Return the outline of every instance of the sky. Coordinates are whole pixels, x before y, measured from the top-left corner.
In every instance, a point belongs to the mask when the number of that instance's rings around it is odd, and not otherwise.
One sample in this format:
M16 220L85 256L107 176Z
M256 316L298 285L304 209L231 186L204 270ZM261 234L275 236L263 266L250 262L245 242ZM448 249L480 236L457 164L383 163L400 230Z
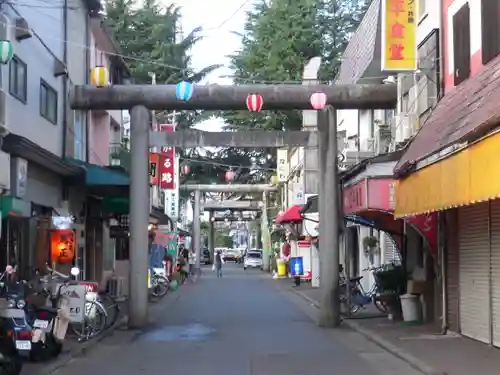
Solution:
M185 35L195 28L202 26L204 39L198 43L192 51L193 68L198 69L214 64L222 64L226 66L215 71L206 78L208 82L224 85L233 83L231 79L226 77L233 72L228 68L229 60L226 56L232 54L241 47L241 38L232 31L242 33L245 20L246 12L252 9L252 0L176 0L175 3L182 8L181 12L183 17L182 27ZM199 124L196 128L207 131L220 131L223 124L221 120L215 119ZM172 3L167 0L162 0L166 4Z

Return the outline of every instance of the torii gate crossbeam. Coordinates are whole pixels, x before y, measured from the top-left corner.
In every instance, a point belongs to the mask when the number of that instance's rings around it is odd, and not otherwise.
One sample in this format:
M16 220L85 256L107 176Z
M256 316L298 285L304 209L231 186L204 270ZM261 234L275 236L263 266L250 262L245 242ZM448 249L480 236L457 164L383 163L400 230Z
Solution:
M319 322L321 326L338 326L340 322L339 273L339 241L338 234L340 219L338 192L336 109L394 109L397 99L397 91L395 85L284 85L195 86L191 100L185 102L176 99L176 85L115 85L103 88L88 86L74 86L70 91L70 104L73 109L93 110L130 109L131 117L130 126L131 130L130 145L131 150L130 225L130 263L129 328L143 328L148 322L147 310L148 300L146 277L148 270L148 258L145 250L148 246L147 224L149 216L149 202L148 166L150 110L246 110L246 97L254 92L263 96L264 110L311 110L310 98L313 93L322 92L327 96L328 110L319 112L318 125L320 192L320 218L321 296ZM194 244L200 260L200 230L198 222L194 236ZM200 191L195 190L195 220L200 214ZM243 140L233 143L233 147L238 147L248 141L248 133ZM261 145L253 143L251 147L266 147L270 142ZM274 134L283 140L286 136Z

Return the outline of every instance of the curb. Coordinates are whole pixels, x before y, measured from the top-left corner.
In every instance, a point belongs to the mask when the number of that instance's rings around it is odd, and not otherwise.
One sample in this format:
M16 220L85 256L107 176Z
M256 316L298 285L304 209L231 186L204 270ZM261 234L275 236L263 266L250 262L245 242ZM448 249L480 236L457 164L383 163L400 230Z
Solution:
M127 324L128 319L128 315L124 314L121 318L118 319L112 327L110 327L100 335L90 340L80 343L68 352L63 354L55 360L44 363L42 368L39 371L38 375L49 375L54 373L68 364L72 359L79 357L84 356L98 344L105 339L110 336L119 328ZM193 283L197 282L202 275L198 275L193 278Z
M129 318L125 315L117 321L114 326L109 328L100 335L90 340L80 343L72 350L51 362L46 362L43 367L40 371L39 375L49 375L64 367L73 359L77 357L83 356L99 343L106 338L112 335L117 328L126 323L127 319Z
M402 360L418 371L426 375L447 375L447 373L436 369L421 360L399 348L376 333L363 327L355 321L344 319L342 321L346 326L362 335L369 340L396 357ZM316 308L319 308L319 303L299 290L292 289L293 292L308 302Z

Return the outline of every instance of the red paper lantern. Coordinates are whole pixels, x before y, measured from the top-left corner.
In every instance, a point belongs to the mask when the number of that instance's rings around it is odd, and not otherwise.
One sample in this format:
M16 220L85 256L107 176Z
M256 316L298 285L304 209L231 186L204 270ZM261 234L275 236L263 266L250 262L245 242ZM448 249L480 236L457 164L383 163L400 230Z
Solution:
M234 178L234 173L231 171L227 171L225 174L225 178L228 182L233 180Z
M182 171L184 175L185 175L189 174L190 170L190 169L189 165L185 164L182 168Z
M323 110L325 107L327 102L327 98L326 94L319 92L317 93L313 93L310 98L310 102L314 110Z
M250 94L249 96L248 94L246 101L246 105L247 107L250 112L260 112L263 106L263 99L261 95L255 94Z

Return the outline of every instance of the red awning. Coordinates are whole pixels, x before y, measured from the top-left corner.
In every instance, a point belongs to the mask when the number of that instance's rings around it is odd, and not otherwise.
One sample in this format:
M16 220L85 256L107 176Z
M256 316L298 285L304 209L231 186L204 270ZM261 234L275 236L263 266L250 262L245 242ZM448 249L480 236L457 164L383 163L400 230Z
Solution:
M289 208L277 217L275 221L277 224L292 223L302 222L303 218L301 212L300 213L302 205L295 205Z

